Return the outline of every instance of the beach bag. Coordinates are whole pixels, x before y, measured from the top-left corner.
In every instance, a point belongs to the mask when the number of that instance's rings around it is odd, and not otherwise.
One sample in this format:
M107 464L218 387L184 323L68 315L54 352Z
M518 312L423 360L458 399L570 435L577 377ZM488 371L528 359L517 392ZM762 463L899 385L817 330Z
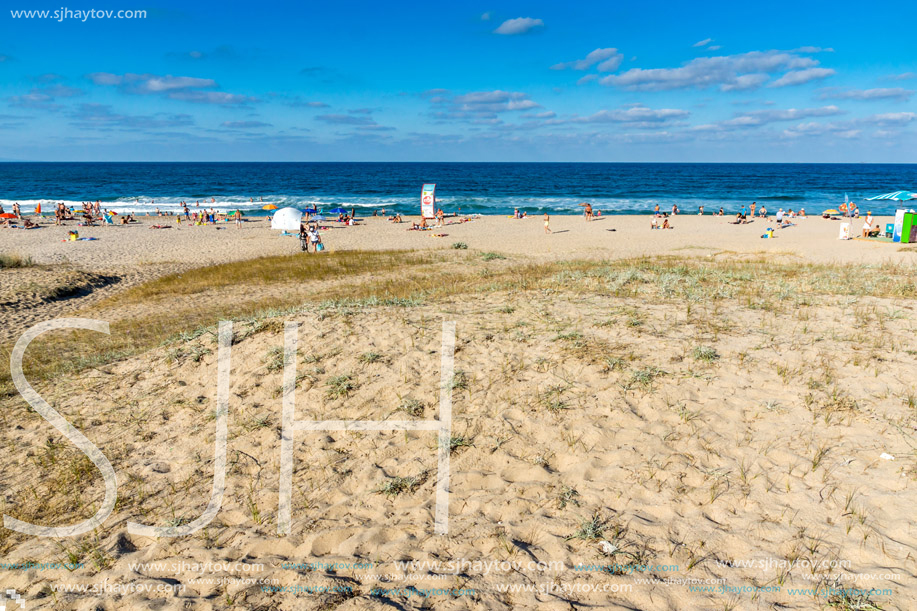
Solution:
M316 246L316 251L319 252L324 250L324 245L321 243L317 243Z

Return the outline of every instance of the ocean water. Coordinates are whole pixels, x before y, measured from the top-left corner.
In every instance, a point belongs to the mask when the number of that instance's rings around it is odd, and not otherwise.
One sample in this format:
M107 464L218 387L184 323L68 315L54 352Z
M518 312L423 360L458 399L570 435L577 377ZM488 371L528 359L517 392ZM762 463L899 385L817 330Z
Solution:
M683 213L695 213L701 204L708 213L722 208L731 213L754 201L770 210L804 208L810 213L837 207L846 197L877 214L894 213L898 202L863 202L864 198L898 190L917 191L917 164L708 164L596 163L330 163L0 163L0 203L6 208L18 201L24 211L32 211L37 203L103 201L103 207L123 212L175 211L182 201L225 210L240 208L252 214L268 214L260 208L270 202L280 207L356 208L361 216L381 208L417 215L422 183L437 183L437 201L447 212L509 214L517 207L530 213L573 214L582 211L578 204L587 201L604 214L649 213L657 203L665 211L676 203ZM917 199L907 205L917 207Z

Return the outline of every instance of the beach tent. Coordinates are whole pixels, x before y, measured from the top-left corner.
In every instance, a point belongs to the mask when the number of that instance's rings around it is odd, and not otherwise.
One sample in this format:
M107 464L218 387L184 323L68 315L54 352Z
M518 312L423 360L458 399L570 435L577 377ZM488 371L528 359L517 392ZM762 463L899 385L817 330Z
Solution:
M302 212L296 208L288 207L278 210L273 216L271 222L271 228L275 230L292 231L299 231L302 216Z
M865 199L868 201L884 200L905 201L917 199L917 193L913 193L905 191L898 191L894 192L872 197Z

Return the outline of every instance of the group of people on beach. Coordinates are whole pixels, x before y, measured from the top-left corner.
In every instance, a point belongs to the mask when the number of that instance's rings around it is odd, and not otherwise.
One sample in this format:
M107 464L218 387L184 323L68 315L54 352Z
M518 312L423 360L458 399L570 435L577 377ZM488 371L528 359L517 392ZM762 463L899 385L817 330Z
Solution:
M313 222L300 222L299 236L303 251L308 252L311 245L312 251L316 253L324 249L318 227L317 223Z
M12 213L6 213L1 203L0 206L0 215L4 215L5 218L0 223L0 227L7 228L19 228L19 221L23 221L22 229L31 229L38 226L28 218L23 219L18 201L12 205Z

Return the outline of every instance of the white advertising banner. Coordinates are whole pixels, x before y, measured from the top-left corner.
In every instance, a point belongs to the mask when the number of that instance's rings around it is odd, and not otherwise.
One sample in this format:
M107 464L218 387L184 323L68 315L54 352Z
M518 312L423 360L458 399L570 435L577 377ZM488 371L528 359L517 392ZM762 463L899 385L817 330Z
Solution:
M424 184L422 188L421 201L421 211L422 217L431 219L435 217L435 184Z

